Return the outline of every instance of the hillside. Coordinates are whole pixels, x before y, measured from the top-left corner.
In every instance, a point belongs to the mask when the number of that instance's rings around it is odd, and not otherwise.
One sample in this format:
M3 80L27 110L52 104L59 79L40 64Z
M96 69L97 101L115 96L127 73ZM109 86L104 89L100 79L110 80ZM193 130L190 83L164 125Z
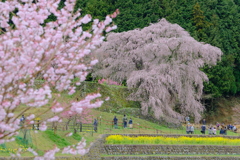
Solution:
M212 95L214 97L231 96L240 92L240 71L239 67L240 61L239 55L240 49L240 33L239 35L240 27L240 4L238 0L224 0L220 1L216 0L204 0L200 1L186 0L164 0L160 1L154 0L136 0L138 1L128 0L123 1L121 0L100 0L102 1L94 0L78 0L77 3L76 8L81 8L83 14L89 13L95 18L103 19L107 14L112 13L116 9L120 9L120 14L114 19L114 23L118 26L117 32L122 32L132 30L138 28L143 28L147 26L151 23L155 23L160 19L164 18L171 23L176 23L189 32L192 37L199 41L207 43L220 48L223 52L222 60L217 66L211 67L206 66L202 70L208 75L209 83L204 83L204 93Z
M214 100L213 103L214 106L218 106L215 109L206 113L206 117L209 123L215 124L216 122L228 124L240 124L240 98L239 96L237 97L223 98L219 98Z

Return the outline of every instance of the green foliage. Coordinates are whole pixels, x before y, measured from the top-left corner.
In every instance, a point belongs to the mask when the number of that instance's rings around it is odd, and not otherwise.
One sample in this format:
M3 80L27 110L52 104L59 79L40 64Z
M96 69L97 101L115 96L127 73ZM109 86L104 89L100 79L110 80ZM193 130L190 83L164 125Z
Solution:
M2 149L6 149L6 144L4 143L2 144L0 144L0 148Z
M61 148L64 147L71 145L71 143L70 143L63 138L56 134L54 134L54 132L50 130L48 130L44 132L45 135L59 147Z
M82 138L82 136L76 133L75 132L72 136L73 139L80 141Z
M234 70L233 66L234 60L234 56L232 55L227 55L222 57L222 62L218 63L216 66L211 68L207 66L203 68L203 71L207 74L210 82L205 84L204 92L208 94L213 94L215 98L216 97L219 97L223 95L227 95L231 94L233 95L237 93L237 87L235 82L236 82L234 74Z

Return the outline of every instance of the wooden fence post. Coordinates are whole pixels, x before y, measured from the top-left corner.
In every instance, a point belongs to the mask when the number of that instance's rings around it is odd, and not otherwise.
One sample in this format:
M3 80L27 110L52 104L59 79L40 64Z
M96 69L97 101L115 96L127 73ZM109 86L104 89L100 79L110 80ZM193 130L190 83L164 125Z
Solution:
M82 123L81 121L79 125L81 126L79 126L80 128L80 132L82 132Z

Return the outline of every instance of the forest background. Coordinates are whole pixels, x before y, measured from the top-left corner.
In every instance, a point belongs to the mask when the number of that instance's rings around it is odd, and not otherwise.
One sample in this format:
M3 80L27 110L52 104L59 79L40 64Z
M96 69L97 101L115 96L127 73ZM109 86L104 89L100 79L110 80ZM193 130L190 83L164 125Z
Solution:
M216 106L214 106L214 100L225 97L225 98L237 96L240 94L240 35L240 0L203 0L199 1L195 0L77 0L76 9L81 7L83 15L87 14L91 14L93 18L104 19L105 15L119 9L121 14L113 21L119 28L114 32L122 32L145 27L152 23L158 22L159 19L164 18L171 23L176 23L189 32L192 37L199 41L207 43L220 48L224 54L221 61L215 66L211 67L205 66L202 70L207 74L209 81L204 84L204 93L203 98L207 108L207 110L216 110ZM54 19L54 17L49 17L49 20ZM87 80L92 80L90 75Z

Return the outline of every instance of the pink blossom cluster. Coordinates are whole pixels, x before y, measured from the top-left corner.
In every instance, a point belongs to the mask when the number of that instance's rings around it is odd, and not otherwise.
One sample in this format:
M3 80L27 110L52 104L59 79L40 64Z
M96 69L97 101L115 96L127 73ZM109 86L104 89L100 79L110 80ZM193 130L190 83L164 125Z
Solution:
M110 79L100 79L99 78L98 83L102 84L106 83L104 84L113 85L122 85L117 82Z
M39 157L35 157L35 159L33 160L54 160L55 158L55 154L60 151L60 149L56 147L53 149L48 151L43 155L45 156ZM37 153L33 152L31 153L36 153L35 154ZM31 152L31 149L30 151Z
M128 88L134 90L127 99L141 102L142 113L146 115L151 111L157 119L163 118L169 122L179 123L179 119L183 119L187 115L193 116L196 123L199 123L203 112L205 108L201 101L204 86L203 82L208 80L207 75L200 69L206 65L211 66L216 64L220 60L223 53L220 49L209 44L203 43L196 40L186 31L180 26L176 24L172 24L163 18L158 22L142 29L137 29L125 32L108 34L107 39L94 53L97 55L100 54L99 59L100 64L95 68L96 72L92 74L93 76L106 77L116 81L121 81L126 80ZM100 83L106 82L101 80Z
M77 145L73 145L72 147L69 146L64 148L62 152L64 154L71 154L75 155L78 154L83 155L85 154L90 150L88 149L83 148L86 146L86 141L83 137L82 139Z
M74 78L78 76L79 80L75 85L80 85L87 75L88 70L99 61L90 52L101 44L105 38L101 35L104 30L109 31L116 28L112 23L112 18L116 17L118 11L106 17L105 21L99 21L98 19L92 20L90 15L81 16L80 10L74 12L75 0L65 0L63 9L58 9L60 0L38 0L33 2L32 0L8 0L0 2L0 83L0 143L12 140L12 136L16 135L20 129L26 127L34 122L33 119L43 113L34 114L27 116L25 125L20 125L19 117L26 111L35 108L43 107L47 104L51 106L49 111L55 113L60 113L64 111L82 113L83 108L93 108L100 107L103 101L93 100L101 96L98 94L93 94L78 102L73 102L63 108L63 106L52 94L53 88L59 92L66 91L70 94L74 93L76 88L71 83ZM61 117L60 116L50 117L40 123L40 130L47 130L46 121L54 122L55 121L62 121ZM54 157L55 153L60 150L56 148L46 153L46 157ZM92 21L92 28L87 31L83 30L82 25L91 22ZM56 16L56 21L45 23L45 20L52 14ZM38 79L44 80L44 83L39 87L35 87L34 82ZM17 115L15 110L22 106L22 113ZM55 101L50 101L53 97ZM9 23L11 18L12 24Z

